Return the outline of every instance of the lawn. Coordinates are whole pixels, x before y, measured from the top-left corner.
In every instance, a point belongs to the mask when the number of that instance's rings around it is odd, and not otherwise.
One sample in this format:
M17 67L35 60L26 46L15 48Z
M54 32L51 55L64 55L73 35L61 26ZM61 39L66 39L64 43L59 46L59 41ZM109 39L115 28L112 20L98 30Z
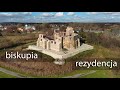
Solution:
M53 78L58 78L70 76L75 76L73 75L79 74L84 75L79 77L80 78L120 78L120 75L116 75L111 71L113 70L94 70L95 71L97 72L93 73L92 73L88 75L83 76L85 75L83 74L86 74L92 71L94 71L92 70L76 70L70 73L67 73L63 75L55 76L51 77L51 78L55 77Z
M0 78L16 78L16 77L2 72L0 70Z
M92 74L90 74L79 78L120 78L120 75L116 75L110 70L96 70L96 72Z

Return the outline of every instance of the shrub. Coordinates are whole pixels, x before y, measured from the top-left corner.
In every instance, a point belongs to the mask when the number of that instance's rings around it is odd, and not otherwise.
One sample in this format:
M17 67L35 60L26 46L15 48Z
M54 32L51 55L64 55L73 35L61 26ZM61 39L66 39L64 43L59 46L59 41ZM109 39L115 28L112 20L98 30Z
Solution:
M120 40L118 40L115 38L113 38L105 34L99 34L93 33L89 33L85 36L87 36L87 42L93 44L97 45L101 45L107 48L120 47Z

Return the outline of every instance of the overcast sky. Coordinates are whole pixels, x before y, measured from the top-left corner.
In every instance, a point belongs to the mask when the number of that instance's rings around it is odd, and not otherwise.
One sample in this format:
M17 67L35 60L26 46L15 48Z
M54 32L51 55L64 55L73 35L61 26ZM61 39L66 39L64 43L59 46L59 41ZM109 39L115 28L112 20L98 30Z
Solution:
M120 22L120 12L0 12L0 22Z

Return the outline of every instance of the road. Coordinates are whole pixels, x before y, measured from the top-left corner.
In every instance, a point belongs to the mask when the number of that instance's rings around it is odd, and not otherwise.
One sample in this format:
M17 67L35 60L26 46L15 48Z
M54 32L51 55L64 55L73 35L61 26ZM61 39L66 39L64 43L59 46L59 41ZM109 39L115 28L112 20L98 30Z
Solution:
M7 74L14 76L18 78L33 78L31 77L26 77L19 73L8 70L4 68L1 68L0 66L0 71ZM72 76L62 77L65 78L78 78L88 75L95 73L97 71L91 71L87 73L76 74Z
M29 78L27 77L26 77L18 73L8 70L4 68L1 68L0 66L0 71L7 74L14 76L18 78Z
M72 76L62 77L65 78L78 78L88 75L95 73L97 71L91 71L87 73L82 73L84 74L80 73L82 74L76 74Z

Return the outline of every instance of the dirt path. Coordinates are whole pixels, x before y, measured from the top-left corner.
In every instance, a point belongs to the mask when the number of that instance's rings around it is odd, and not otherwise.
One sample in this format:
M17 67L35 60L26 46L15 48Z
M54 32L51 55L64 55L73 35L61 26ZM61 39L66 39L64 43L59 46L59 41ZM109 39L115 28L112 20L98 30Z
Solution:
M62 77L65 78L78 78L91 74L95 73L97 71L91 71L87 73L76 74L72 76Z
M18 73L5 69L0 67L0 71L7 74L14 76L18 78L29 78L27 77L26 77Z

